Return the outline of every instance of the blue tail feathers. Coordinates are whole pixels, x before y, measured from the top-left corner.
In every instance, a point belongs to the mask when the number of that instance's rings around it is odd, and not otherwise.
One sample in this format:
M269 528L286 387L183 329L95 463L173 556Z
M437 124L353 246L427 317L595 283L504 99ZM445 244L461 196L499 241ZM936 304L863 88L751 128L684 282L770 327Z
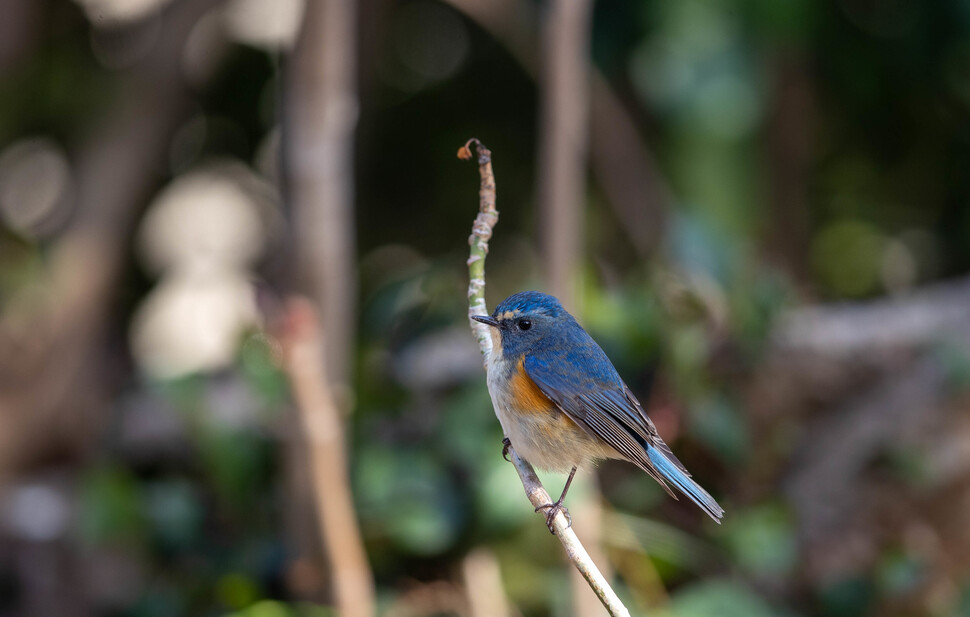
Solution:
M676 462L667 457L661 449L651 445L646 448L647 455L651 463L661 476L672 484L684 495L690 499L708 514L715 522L719 523L724 511L709 493L693 480L687 472L679 467Z

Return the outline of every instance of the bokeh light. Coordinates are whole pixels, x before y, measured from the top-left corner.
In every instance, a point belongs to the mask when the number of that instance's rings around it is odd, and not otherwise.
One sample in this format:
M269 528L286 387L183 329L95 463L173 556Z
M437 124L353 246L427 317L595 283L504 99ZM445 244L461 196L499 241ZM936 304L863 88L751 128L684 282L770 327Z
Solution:
M6 225L28 238L40 237L54 230L69 215L71 174L69 164L63 151L54 141L46 138L31 138L7 146L0 154L0 212Z

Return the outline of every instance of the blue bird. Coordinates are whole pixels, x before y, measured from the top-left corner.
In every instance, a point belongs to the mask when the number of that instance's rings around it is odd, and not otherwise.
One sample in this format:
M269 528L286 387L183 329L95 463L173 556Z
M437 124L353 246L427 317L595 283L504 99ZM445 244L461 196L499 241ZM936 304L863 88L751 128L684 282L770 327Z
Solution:
M650 475L676 500L671 484L719 523L724 511L709 493L698 485L660 437L653 423L601 348L553 296L534 291L526 291L512 295L499 304L491 316L472 316L475 320L491 327L492 347L486 360L488 388L506 435L506 452L510 442L520 456L537 467L550 471L570 473L558 502L536 508L546 510L546 520L551 532L553 519L560 509L567 515L563 503L570 484L579 466L601 459L620 459L629 461Z

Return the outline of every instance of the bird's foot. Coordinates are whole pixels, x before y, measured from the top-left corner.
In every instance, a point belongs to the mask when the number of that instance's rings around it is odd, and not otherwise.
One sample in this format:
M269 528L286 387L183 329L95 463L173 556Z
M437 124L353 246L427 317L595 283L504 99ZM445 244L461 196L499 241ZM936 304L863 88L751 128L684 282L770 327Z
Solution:
M503 445L502 454L503 457L506 461L511 462L511 460L509 457L509 449L511 446L510 438L504 437L502 441Z
M560 512L564 515L567 521L567 528L571 527L571 518L569 513L563 503L563 499L561 497L557 502L543 505L536 507L535 511L545 510L546 524L550 532L555 535L556 531L553 522L557 514Z

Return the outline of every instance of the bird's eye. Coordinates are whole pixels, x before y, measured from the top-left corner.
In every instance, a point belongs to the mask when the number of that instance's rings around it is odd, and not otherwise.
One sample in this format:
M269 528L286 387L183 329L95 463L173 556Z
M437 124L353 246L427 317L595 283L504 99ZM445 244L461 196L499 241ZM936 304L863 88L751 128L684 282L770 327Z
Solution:
M532 322L526 319L522 319L517 322L518 328L523 331L529 330L532 326Z

